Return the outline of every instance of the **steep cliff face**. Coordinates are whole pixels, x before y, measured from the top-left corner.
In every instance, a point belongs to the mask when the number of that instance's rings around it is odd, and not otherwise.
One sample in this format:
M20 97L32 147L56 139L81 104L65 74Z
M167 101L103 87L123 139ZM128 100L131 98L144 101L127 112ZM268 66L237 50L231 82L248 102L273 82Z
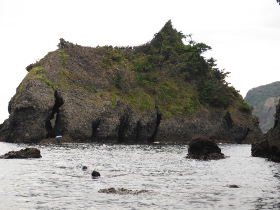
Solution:
M8 108L10 116L0 127L0 141L15 142L37 142L60 135L68 141L81 142L147 143L156 141L170 143L186 143L195 135L199 134L207 136L220 142L241 143L249 143L259 140L262 134L257 121L252 115L247 105L236 91L225 84L223 79L225 75L214 67L213 60L208 63L201 54L205 45L187 46L173 39L175 35L181 36L176 30L168 28L176 34L169 37L171 41L179 45L180 49L176 52L177 48L167 47L165 52L156 50L164 48L159 41L166 35L162 32L159 39L148 44L138 47L114 48L110 46L91 48L72 44L61 39L58 50L49 53L38 62L28 67L29 72L18 87L15 95L11 100ZM173 62L179 62L175 58L183 61L179 64ZM144 54L153 51L154 54ZM193 58L195 56L195 62L191 63ZM194 76L188 74L193 72ZM214 97L209 97L210 93Z
M257 116L259 119L259 125L264 134L265 133L271 129L273 127L274 123L274 115L276 111L276 109L275 108L280 98L280 82L274 82L272 83L254 88L248 91L245 98L244 98L247 102L247 103L253 107L253 115Z
M280 162L280 99L276 108L276 112L275 116L274 127L269 130L265 135L264 140L260 142L254 142L252 145L252 156L259 157L264 157L276 162Z

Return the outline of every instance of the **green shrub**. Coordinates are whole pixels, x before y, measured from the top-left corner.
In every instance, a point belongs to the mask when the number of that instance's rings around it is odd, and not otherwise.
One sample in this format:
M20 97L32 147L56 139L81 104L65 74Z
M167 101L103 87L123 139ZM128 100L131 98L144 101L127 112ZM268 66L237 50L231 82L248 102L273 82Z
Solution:
M116 87L120 89L121 87L121 76L119 72L113 77L113 82Z

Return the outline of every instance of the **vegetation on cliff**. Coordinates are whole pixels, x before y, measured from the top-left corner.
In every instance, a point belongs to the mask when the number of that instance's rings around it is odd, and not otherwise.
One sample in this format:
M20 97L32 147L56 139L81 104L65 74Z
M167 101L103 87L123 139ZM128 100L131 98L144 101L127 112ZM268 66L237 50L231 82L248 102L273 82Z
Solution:
M88 47L84 47L70 43L61 38L58 47L61 66L58 80L50 82L50 79L44 76L44 67L50 60L50 55L34 64L31 64L26 68L29 74L34 74L42 81L52 87L73 88L81 88L95 92L100 99L105 97L110 99L113 107L118 100L129 104L134 108L143 111L148 109L155 108L167 118L177 115L193 114L201 106L215 107L227 109L233 107L246 112L251 111L251 107L245 102L240 94L225 81L229 73L217 67L215 58L206 59L202 54L212 48L204 43L197 43L192 39L192 35L185 35L181 32L174 29L170 19L159 32L154 35L153 39L145 44L134 47L117 47L107 46L92 48ZM97 77L92 76L92 71L98 71ZM96 85L96 79L98 81L100 85Z

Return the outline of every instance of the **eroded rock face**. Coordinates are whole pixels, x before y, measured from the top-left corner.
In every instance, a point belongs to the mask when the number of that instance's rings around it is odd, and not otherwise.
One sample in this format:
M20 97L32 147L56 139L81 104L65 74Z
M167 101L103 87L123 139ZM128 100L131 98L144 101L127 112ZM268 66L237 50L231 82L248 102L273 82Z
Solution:
M279 102L277 106L276 107L276 112L274 116L275 116L274 127L269 130L265 135L262 141L255 142L253 143L251 148L252 156L256 157L260 157L267 158L271 160L276 162L280 162L280 99Z
M0 158L5 159L18 159L35 158L40 158L42 157L39 149L35 148L24 148L26 149L22 149L18 151L11 151L1 156L0 157Z
M129 105L119 101L113 107L111 102L105 99L95 103L96 102L85 103L86 99L94 97L95 93L84 92L81 90L59 90L53 91L41 84L36 88L45 88L47 93L38 96L38 90L32 88L29 92L28 100L20 101L28 96L25 95L19 98L17 104L11 108L10 117L4 123L0 132L0 141L15 142L39 142L47 138L54 138L58 135L64 136L60 142L65 142L64 139L69 142L101 142L124 143L148 143L156 141L163 143L187 143L192 137L198 133L208 136L220 142L235 143L251 143L259 139L263 135L257 123L249 120L251 118L250 113L244 113L237 117L232 115L229 110L212 110L200 109L195 114L188 116L175 116L171 118L165 119L163 115L154 108L143 112L136 111Z
M223 159L225 154L221 153L221 150L215 142L205 136L197 135L196 137L195 135L189 143L188 153L187 158L202 160L214 160Z
M217 142L228 143L243 143L247 144L257 140L261 138L263 134L260 129L257 121L253 122L249 120L251 117L250 113L243 113L237 116L232 115L229 110L209 109L199 109L195 114L188 116L176 116L170 119L161 121L157 130L156 141L162 142L179 143L186 143L190 141L192 137L198 134L210 137L211 139L215 139Z

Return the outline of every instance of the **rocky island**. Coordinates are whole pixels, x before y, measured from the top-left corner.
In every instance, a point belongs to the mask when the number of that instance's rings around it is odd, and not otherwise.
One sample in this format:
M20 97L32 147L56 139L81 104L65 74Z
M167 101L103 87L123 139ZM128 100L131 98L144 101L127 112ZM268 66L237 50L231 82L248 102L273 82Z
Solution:
M28 73L18 87L8 106L9 118L0 125L0 141L13 142L35 143L53 139L57 136L62 137L60 141L73 142L102 142L125 143L150 143L155 141L163 143L188 143L194 135L204 135L218 142L241 143L251 143L260 139L262 135L257 118L252 115L252 110L236 89L228 84L225 79L229 73L217 68L214 58L207 59L203 56L204 52L212 48L204 43L197 43L192 40L192 35L185 35L174 28L169 20L160 31L154 35L151 41L139 46L131 47L116 47L108 46L86 47L71 43L61 38L57 50L48 53L44 58L26 67Z

